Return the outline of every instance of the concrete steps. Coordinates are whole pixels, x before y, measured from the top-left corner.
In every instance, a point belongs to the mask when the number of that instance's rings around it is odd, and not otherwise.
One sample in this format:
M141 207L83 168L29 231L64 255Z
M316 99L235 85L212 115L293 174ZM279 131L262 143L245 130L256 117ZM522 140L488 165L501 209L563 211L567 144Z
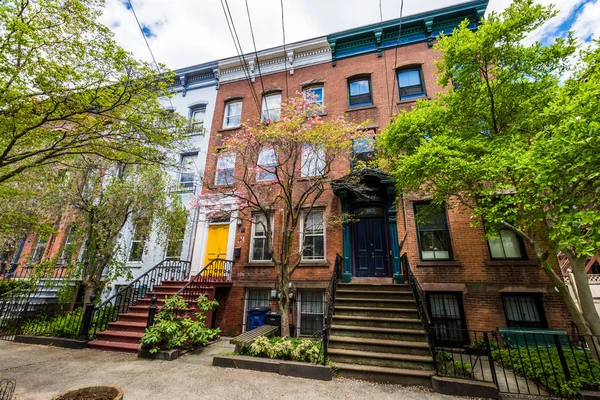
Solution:
M328 356L339 368L340 375L344 377L396 384L430 386L433 373L433 362L422 324L418 316L416 305L409 286L389 284L361 282L357 284L339 284L336 293L335 307L329 342Z

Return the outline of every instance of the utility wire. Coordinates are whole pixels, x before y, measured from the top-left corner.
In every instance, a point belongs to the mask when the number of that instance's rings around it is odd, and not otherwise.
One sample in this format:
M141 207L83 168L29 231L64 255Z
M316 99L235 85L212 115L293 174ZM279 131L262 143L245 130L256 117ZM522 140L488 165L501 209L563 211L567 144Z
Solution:
M284 61L285 82L286 88L286 100L289 96L288 78L287 73L287 56L286 45L285 34L284 15L283 0L280 0L281 10L281 17L282 27L283 39Z
M249 74L246 68L247 64L243 54L243 52L232 17L228 5L227 0L221 0L221 3L228 26L236 51L241 64L242 69L246 78L250 91L256 106L260 112L260 103Z
M387 57L383 49L382 49L384 61L385 75L386 81L387 101L389 104L390 100L389 79L388 75L389 73L387 63ZM382 36L383 36L383 19L382 4L382 0L379 0L379 9L381 26L382 32ZM390 107L390 118L392 110ZM393 95L391 100L392 102L393 100ZM382 37L382 41L383 41L383 37Z
M249 9L248 0L245 0L246 9L247 13L250 30L255 54L258 71L260 81L262 90L262 98L265 104L266 111L267 113L267 117L270 117L268 104L267 103L267 98L265 95L265 89L263 80L260 67L260 61L258 56L256 44L252 24L250 13ZM261 117L262 119L262 114Z
M160 76L161 74L162 76L162 72L156 60L148 41L146 36L144 33L143 29L135 11L133 4L131 0L127 0L130 7L132 11L136 21L139 29L144 39L146 45L149 51L157 70ZM174 108L173 104L170 98L168 98L171 108Z
M399 21L398 36L396 43L395 50L395 54L394 59L395 57L394 74L396 75L397 63L398 62L397 58L397 54L399 43L401 36L402 23L403 9L404 0L401 0ZM390 107L390 116L393 109L395 84L392 87L392 97ZM398 106L396 106L398 113L399 111ZM395 78L396 81L398 79L397 76ZM399 83L398 81L398 85L399 87Z

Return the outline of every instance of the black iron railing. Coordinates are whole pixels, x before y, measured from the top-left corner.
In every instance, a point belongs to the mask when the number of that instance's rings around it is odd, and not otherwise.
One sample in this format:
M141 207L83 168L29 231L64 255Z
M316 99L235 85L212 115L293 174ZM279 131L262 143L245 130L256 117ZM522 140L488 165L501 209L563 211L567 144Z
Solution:
M0 400L12 400L16 397L14 397L14 393L16 386L16 381L13 379L0 379Z
M167 259L162 261L154 267L136 279L103 302L94 308L92 315L89 318L89 330L82 323L82 332L85 336L89 334L88 340L94 338L97 332L107 329L107 323L117 321L120 314L129 312L129 307L137 305L139 301L147 297L147 293L153 291L154 287L161 284L167 280L177 281L188 280L190 269L190 262L188 261ZM82 336L82 340L86 339Z
M335 306L335 300L338 282L341 279L343 258L337 253L334 265L334 269L328 289L328 298L325 312L323 320L323 364L327 364L328 348L332 320Z
M549 397L562 397L573 398L580 390L591 390L598 391L600 387L600 355L600 336L569 334L565 332L519 328L500 328L496 331L480 331L440 327L433 334L435 367L437 375L455 378L487 382L495 385L500 393ZM467 338L465 343L447 340L453 337Z
M181 296L189 305L193 307L197 300L202 295L206 295L208 290L213 288L215 283L224 283L231 282L234 261L222 259L213 259L199 272L188 280L188 281L174 296ZM149 312L149 320L147 326L153 326L153 319L152 312ZM159 312L164 308L164 305L155 311Z

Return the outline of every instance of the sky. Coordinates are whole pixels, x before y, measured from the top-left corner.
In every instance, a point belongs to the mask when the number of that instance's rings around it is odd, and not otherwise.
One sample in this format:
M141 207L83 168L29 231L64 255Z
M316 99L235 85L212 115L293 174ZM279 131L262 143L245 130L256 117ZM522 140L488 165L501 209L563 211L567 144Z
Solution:
M151 61L150 53L144 41L145 36L157 61L166 64L169 69L176 69L233 56L236 52L225 18L220 0L107 0L101 21L112 30L118 43L141 59ZM380 22L379 1L381 3L384 20L399 18L401 0L247 0L257 50L283 45L281 1L284 9L285 42L289 43L326 35L335 32L373 23ZM529 39L549 43L556 37L563 36L570 30L574 30L579 41L585 43L600 37L600 0L536 0L542 4L554 4L559 15L532 34ZM254 51L245 0L227 0L245 54ZM403 11L404 16L458 4L463 0L404 0ZM510 0L490 0L487 12L503 10L510 4ZM134 17L131 4L142 26L143 36Z

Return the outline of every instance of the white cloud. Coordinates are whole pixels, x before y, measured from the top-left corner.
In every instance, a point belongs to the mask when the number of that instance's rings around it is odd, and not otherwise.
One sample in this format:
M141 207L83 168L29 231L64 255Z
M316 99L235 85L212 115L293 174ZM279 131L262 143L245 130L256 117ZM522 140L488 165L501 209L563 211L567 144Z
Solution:
M174 69L237 55L226 22L220 0L131 0L141 23L149 27L157 35L148 39L157 60ZM286 43L307 39L354 27L379 22L379 0L283 0L285 15ZM120 44L140 58L150 61L150 55L131 11L126 8L121 0L106 0L106 7L102 22L111 28ZM263 49L283 44L279 0L248 0L257 48ZM253 48L244 0L229 0L229 5L244 52L252 52ZM582 37L593 35L598 38L600 5L596 2L587 4L574 25ZM583 0L539 0L543 4L555 3L559 14L556 19L534 34L533 38L537 40L552 32L566 20L573 11ZM462 2L454 0L404 1L404 16L448 6ZM400 0L382 0L384 20L399 18ZM510 0L491 0L487 10L500 11L510 4Z

